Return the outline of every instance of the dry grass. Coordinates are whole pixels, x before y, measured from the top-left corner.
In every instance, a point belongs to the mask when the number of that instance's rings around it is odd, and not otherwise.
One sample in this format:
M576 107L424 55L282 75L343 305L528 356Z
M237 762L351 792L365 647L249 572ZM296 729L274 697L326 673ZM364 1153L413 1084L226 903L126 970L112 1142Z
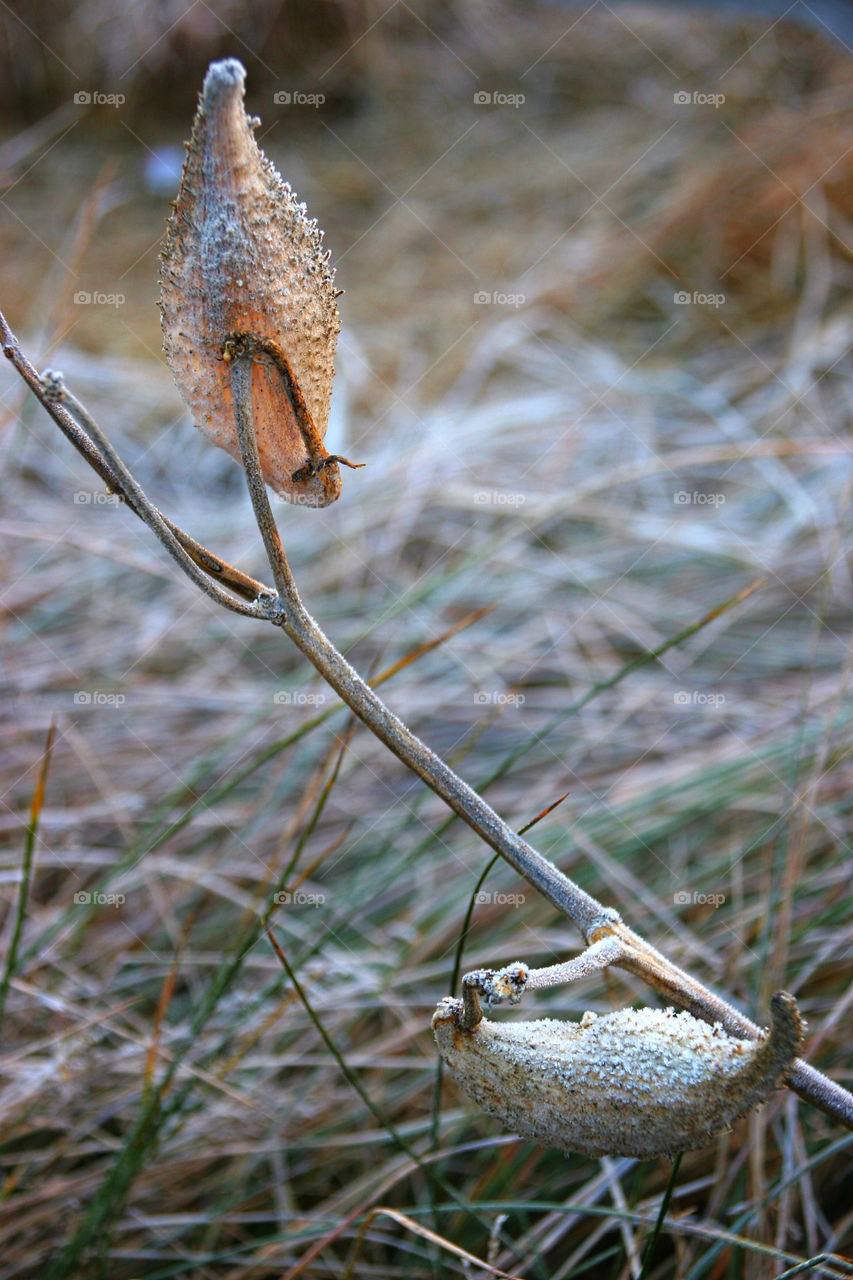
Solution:
M666 950L761 1018L773 989L793 990L811 1026L810 1060L850 1087L851 881L851 361L851 65L826 45L779 27L771 35L634 10L627 25L598 8L556 44L569 22L563 11L509 12L497 32L476 6L440 34L376 31L358 46L359 111L286 117L259 95L268 149L326 229L346 297L332 432L367 465L325 512L280 507L282 534L307 605L362 671L377 670L488 604L493 609L388 682L387 701L519 827L568 789L570 797L535 829L535 844ZM391 1205L481 1256L502 1212L494 1264L524 1277L627 1276L669 1175L665 1164L569 1159L511 1139L444 1084L435 1183L398 1148L389 1126L428 1159L436 1066L428 1015L449 986L457 937L487 853L360 728L354 729L287 643L195 596L128 512L99 501L94 481L4 369L4 533L3 944L12 936L28 814L51 718L57 719L19 958L6 1003L0 1073L5 1181L0 1216L0 1277L98 1274L95 1262L61 1268L55 1257L92 1205L105 1207L97 1240L109 1277L280 1277L332 1232L303 1275L339 1276L366 1207ZM3 208L4 310L32 353L56 365L109 431L154 501L203 542L263 578L261 554L238 469L192 430L159 354L154 273L165 208L140 182L141 146L112 120L87 118L68 137L17 162ZM717 1147L685 1157L652 1275L778 1277L794 1258L853 1253L850 1135L783 1093ZM578 941L529 890L520 906L478 905L465 962L551 961ZM357 1276L461 1275L462 1265L391 1219L374 1218L360 1247ZM257 925L257 907L280 885L324 898L280 906L274 932L323 1026L385 1120L381 1123L343 1075ZM651 996L617 977L526 1003L564 1016ZM591 690L761 577L763 586L685 641L588 698ZM473 108L473 89L526 94L524 107ZM150 147L186 134L188 117L134 132ZM75 288L125 294L121 308L74 306ZM680 87L728 95L723 107L673 104ZM523 306L474 304L476 290L525 295ZM525 893L507 869L494 868L486 892ZM726 294L718 307L674 303L680 290ZM122 138L115 172L102 172L104 143ZM97 891L124 896L120 906L74 902ZM840 1260L814 1274L851 1274ZM460 1211L447 1184L477 1209Z

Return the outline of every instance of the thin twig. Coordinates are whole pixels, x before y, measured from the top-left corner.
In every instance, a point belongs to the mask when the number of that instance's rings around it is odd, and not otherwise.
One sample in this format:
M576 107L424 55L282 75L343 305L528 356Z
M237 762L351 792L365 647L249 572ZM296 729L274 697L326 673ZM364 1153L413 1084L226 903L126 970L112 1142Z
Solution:
M575 923L588 945L609 937L613 942L614 963L643 978L669 999L707 1021L720 1022L727 1031L749 1041L761 1035L760 1028L723 999L675 965L622 922L618 913L588 894L508 827L490 806L396 717L342 656L303 607L277 531L263 481L252 422L250 356L232 360L231 378L236 426L252 504L278 589L274 593L260 584L258 607L239 610L279 625L349 707L388 748L560 912ZM786 1082L802 1097L853 1131L853 1095L803 1062L797 1061ZM96 441L102 467L105 459L136 513L146 520L162 539L169 526L150 503L96 428ZM50 411L38 376L22 355L11 331L0 313L4 352ZM170 545L177 563L200 586L195 561L188 555L178 556ZM228 608L240 607L226 597ZM23 371L26 364L35 382ZM201 589L210 590L206 579Z
M675 1003L707 1021L717 1022L738 1038L755 1040L763 1030L723 999L675 965L622 922L618 913L588 894L508 827L489 805L397 718L343 657L302 605L277 530L272 537L268 526L273 517L263 482L252 423L251 376L234 377L241 364L250 373L250 357L243 356L232 363L231 384L235 418L249 490L275 581L286 585L287 591L279 596L280 611L269 619L279 625L351 709L383 743L485 841L562 913L574 922L589 945L608 936L613 942L613 962L640 976ZM798 1059L787 1082L799 1095L853 1130L853 1095Z
M579 887L511 830L489 805L400 721L343 657L302 605L274 521L261 471L252 420L251 393L251 355L235 355L231 362L231 386L236 427L249 491L274 578L279 588L278 610L270 610L270 620L281 627L353 711L390 750L440 796L462 818L562 912L575 922L584 937L602 920L619 918Z
M300 607L299 597L284 551L271 508L262 474L258 449L252 421L251 394L252 354L233 356L230 363L230 378L237 438L244 464L249 492L257 524L263 540L279 596L294 608Z
M190 579L202 592L227 609L251 617L261 616L257 607L235 599L209 578L189 555L174 535L157 509L153 506L108 439L80 401L66 388L61 373L48 370L42 376L41 383L47 400L63 402L92 441L111 470L118 478L124 493L137 513L149 527L166 550Z
M52 400L47 396L40 375L24 354L4 315L0 311L0 336L4 353L36 397L72 445L102 480L109 490L125 500L127 506L141 519L142 515L135 507L129 494L125 493L119 477L114 473L81 426L77 423L65 404ZM157 509L153 508L190 556L213 580L222 584L244 599L252 601L270 589L210 552Z

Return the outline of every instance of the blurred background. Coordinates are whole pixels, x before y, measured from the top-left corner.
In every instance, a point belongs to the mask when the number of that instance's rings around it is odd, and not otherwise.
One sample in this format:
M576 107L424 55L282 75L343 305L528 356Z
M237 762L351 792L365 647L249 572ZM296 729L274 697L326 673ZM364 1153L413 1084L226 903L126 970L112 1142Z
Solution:
M771 992L793 990L810 1024L809 1060L850 1087L851 923L851 398L853 394L853 24L847 6L358 2L162 3L66 2L0 8L0 306L35 365L61 368L157 505L200 541L256 577L269 580L239 467L195 432L163 360L157 308L158 253L205 69L218 56L241 58L259 143L323 227L344 296L328 447L366 463L327 510L275 507L305 605L363 674L412 658L383 688L389 705L518 827L569 793L529 836L535 845L669 954L764 1023ZM2 952L16 933L27 824L51 721L57 721L14 972L5 998L0 1076L5 1183L0 1206L0 1277L84 1275L98 1253L111 1276L283 1276L317 1246L305 1275L340 1276L365 1208L387 1203L513 1274L535 1277L640 1275L640 1248L670 1172L667 1163L567 1158L512 1139L444 1082L437 1119L430 1011L451 986L455 947L489 852L342 710L281 634L219 610L184 580L135 518L107 495L4 361L2 397ZM844 1130L783 1092L716 1146L685 1158L650 1275L773 1277L822 1252L813 1274L853 1275L853 1167ZM574 930L503 865L482 883L463 963L551 962L579 945ZM359 1247L358 1276L462 1275L462 1265L401 1224L375 1219ZM574 1016L656 997L617 975L527 999L521 1016ZM352 1089L255 921L278 891L272 927L320 1020L381 1114ZM472 1218L399 1151L391 1125L463 1196L485 1207Z

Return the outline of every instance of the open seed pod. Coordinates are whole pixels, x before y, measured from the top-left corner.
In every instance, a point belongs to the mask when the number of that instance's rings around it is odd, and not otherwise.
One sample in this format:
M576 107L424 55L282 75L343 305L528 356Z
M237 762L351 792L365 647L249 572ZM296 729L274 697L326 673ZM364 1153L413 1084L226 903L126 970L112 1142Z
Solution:
M509 1129L540 1144L591 1156L620 1155L647 1158L702 1147L769 1096L791 1066L801 1047L803 1024L794 998L779 992L771 1000L772 1029L760 1041L740 1041L684 1012L627 1009L603 1016L586 1013L578 1023L550 1020L498 1023L482 1019L471 1031L462 1028L462 1002L449 997L439 1003L432 1021L437 1046L459 1086L489 1114L501 1120Z
M342 484L335 461L314 470L327 455L322 443L327 424L339 316L335 300L334 277L317 225L256 144L243 104L245 69L235 58L212 63L206 75L179 188L161 254L160 307L165 355L197 427L214 443L240 460L233 416L228 359L222 360L226 341L236 335L253 349L251 397L252 415L264 480L286 500L320 508L337 499Z

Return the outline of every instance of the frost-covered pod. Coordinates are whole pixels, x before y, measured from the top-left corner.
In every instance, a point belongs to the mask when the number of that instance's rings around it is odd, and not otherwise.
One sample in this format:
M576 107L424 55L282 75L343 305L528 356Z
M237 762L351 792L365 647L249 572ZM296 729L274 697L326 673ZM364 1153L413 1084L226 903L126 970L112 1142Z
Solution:
M601 1016L587 1012L578 1023L554 1020L498 1023L483 1019L471 1030L463 1030L462 1002L449 997L439 1003L432 1021L437 1046L459 1086L488 1113L520 1135L568 1153L652 1157L702 1147L769 1096L791 1066L801 1047L803 1027L795 999L786 993L777 993L771 1000L772 1028L759 1041L741 1041L685 1012L627 1009Z
M239 60L213 62L206 75L181 178L161 255L160 308L165 354L179 389L197 425L212 442L241 460L233 418L229 363L222 358L225 341L233 334L250 335L279 349L291 371L309 420L303 420L274 359L260 351L253 363L251 395L254 426L264 478L281 497L306 506L325 507L339 496L342 481L336 462L293 479L308 463L327 456L321 442L327 425L336 339L340 328L332 271L317 225L256 144L243 104L245 71ZM306 448L306 431L314 444Z

